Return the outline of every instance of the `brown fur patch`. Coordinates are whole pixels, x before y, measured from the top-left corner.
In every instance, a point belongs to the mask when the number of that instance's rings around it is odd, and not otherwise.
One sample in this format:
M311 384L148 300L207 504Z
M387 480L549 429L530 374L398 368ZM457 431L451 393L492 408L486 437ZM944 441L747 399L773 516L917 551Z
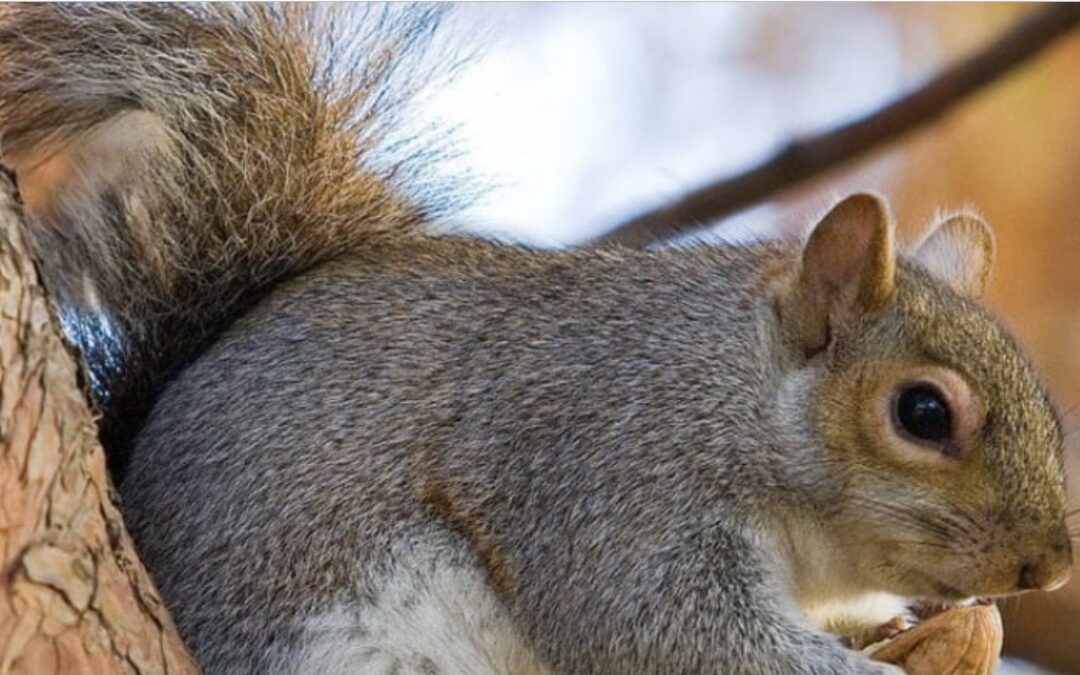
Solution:
M423 502L430 506L439 519L448 524L467 541L480 558L495 589L506 598L512 599L519 593L516 577L504 553L488 533L485 519L463 508L451 498L448 487L440 480L429 480L425 485L423 491Z

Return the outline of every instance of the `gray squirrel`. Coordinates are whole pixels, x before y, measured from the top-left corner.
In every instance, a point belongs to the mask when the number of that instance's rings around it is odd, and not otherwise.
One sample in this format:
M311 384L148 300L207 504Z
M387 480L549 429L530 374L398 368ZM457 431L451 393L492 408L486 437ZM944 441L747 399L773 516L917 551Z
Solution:
M311 6L17 5L0 13L0 149L20 180L41 270L84 357L129 529L183 636L207 672L615 674L678 673L897 673L842 645L836 635L887 621L912 600L951 602L1060 586L1073 556L1065 524L1061 425L1042 387L1012 338L978 303L993 259L992 232L970 212L941 219L918 244L901 250L882 199L861 193L839 201L802 240L642 251L613 247L554 252L429 233L451 195L425 180L435 150L379 154L424 77L422 64L442 11L428 7L364 8L358 24L333 15L356 10Z

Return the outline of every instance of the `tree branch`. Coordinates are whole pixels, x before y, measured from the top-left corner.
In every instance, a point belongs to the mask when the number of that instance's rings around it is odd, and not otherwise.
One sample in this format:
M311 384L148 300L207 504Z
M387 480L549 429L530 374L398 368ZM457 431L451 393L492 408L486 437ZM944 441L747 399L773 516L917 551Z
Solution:
M144 567L139 561L111 495L96 427L77 377L76 358L62 340L56 316L41 284L23 237L25 226L14 182L8 170L0 167L0 673L198 673L198 668L182 642Z
M767 197L860 156L873 149L941 116L967 97L1040 52L1080 23L1080 3L1060 3L1035 11L985 49L951 66L920 87L867 116L806 139L795 141L763 163L740 174L708 184L664 206L636 217L595 240L594 244L615 244L633 247L642 247L701 229L720 218L747 207Z

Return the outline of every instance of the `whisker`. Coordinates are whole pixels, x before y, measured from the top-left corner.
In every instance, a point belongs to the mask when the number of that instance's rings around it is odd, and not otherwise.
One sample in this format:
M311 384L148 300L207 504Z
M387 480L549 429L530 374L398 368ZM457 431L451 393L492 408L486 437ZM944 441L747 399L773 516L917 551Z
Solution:
M944 540L975 540L985 533L985 527L970 514L959 512L955 515L943 514L933 514L894 504L868 499L859 504L871 512L887 516L895 522L904 523L919 531L931 533Z
M866 502L859 505L865 507L867 511L885 516L894 522L907 525L916 531L929 532L943 538L949 534L948 530L939 524L929 522L906 510L891 504L885 504L877 502Z

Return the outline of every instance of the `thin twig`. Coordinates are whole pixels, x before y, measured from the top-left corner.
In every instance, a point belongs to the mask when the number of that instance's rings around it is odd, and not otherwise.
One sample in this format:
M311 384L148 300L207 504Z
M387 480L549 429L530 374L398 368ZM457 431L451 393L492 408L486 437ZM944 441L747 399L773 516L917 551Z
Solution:
M641 247L705 228L707 224L857 157L878 146L939 117L964 99L1038 53L1080 23L1080 3L1060 3L1035 11L985 49L951 66L920 87L867 116L811 137L795 141L763 163L743 173L708 184L658 209L639 215L597 239L594 243Z

